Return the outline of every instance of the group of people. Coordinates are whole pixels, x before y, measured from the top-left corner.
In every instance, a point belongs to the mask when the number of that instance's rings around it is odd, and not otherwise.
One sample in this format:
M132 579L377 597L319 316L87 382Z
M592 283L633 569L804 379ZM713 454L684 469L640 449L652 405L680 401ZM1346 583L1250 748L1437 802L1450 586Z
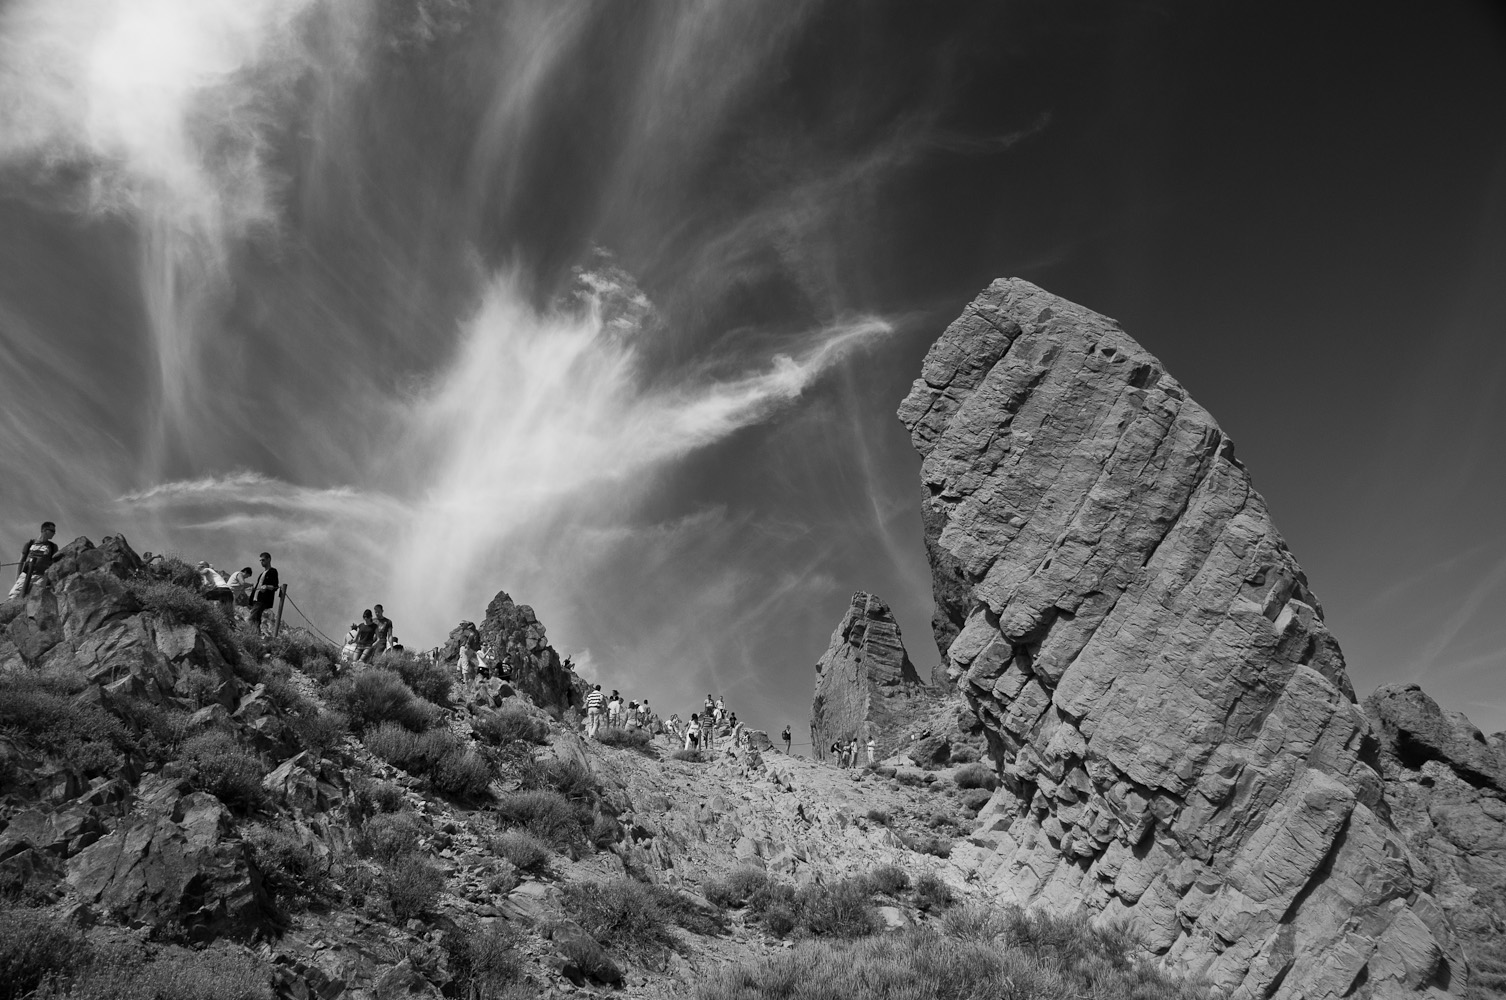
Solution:
M270 552L259 553L260 573L247 566L226 575L207 561L200 561L196 567L199 578L201 594L207 599L221 604L227 614L233 616L235 607L246 607L252 627L261 633L263 614L274 607L280 586L278 571L272 566Z
M834 741L829 748L832 762L837 766L846 768L857 766L860 761L860 756L866 748L866 763L871 764L875 763L876 741L871 735L867 740L865 748L860 748L857 738L850 738L845 744L840 740Z
M342 657L352 663L370 663L375 656L390 649L402 650L402 646L393 633L393 622L385 616L383 605L375 604L372 609L363 610L360 622L352 624L346 638L345 646L342 650Z
M585 721L587 737L595 738L603 726L633 731L641 728L653 733L663 732L664 726L646 699L640 701L623 699L619 691L614 689L609 696L603 693L600 684L596 684L587 696L585 703L586 715Z

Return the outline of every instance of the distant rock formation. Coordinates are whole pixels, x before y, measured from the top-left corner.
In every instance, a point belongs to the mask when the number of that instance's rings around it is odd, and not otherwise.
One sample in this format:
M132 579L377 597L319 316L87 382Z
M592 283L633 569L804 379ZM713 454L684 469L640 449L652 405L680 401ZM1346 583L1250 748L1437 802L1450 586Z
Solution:
M980 720L1004 780L977 835L979 872L1007 902L1089 910L1128 924L1169 966L1205 976L1222 991L1241 997L1340 998L1362 984L1377 996L1424 989L1463 990L1470 965L1457 926L1466 916L1426 844L1457 857L1428 823L1427 793L1402 776L1420 767L1449 772L1446 794L1470 799L1471 815L1505 815L1500 787L1471 779L1484 772L1460 724L1405 727L1386 754L1355 697L1322 611L1223 431L1173 377L1113 321L1019 280L999 280L978 297L932 347L900 414L923 458L924 520L937 606L933 625L953 678ZM1498 902L1468 912L1500 935ZM1390 697L1373 705L1377 720L1396 716ZM1460 880L1481 868L1472 861L1455 864Z
M517 604L505 591L499 591L490 603L480 626L462 621L451 633L439 652L439 662L449 665L457 663L462 643L481 651L489 664L506 670L514 687L541 708L562 712L571 707L581 707L589 686L566 665L548 642L545 629L530 606Z
M855 593L843 618L833 634L828 649L816 665L817 677L810 727L817 755L836 741L846 742L854 738L864 744L871 735L881 756L887 756L897 744L897 735L916 699L932 700L903 645L899 627L888 605L872 594Z

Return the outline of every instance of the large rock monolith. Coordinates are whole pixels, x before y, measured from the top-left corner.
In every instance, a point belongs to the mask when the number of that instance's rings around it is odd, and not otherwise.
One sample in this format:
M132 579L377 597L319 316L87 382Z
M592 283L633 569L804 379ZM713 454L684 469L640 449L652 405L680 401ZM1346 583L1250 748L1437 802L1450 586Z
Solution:
M863 745L872 736L879 756L887 756L897 743L896 736L917 700L932 700L904 647L899 627L888 605L872 594L855 593L825 652L817 664L817 679L811 719L812 739L817 757L835 741L857 740Z
M1313 593L1224 432L1157 360L1108 319L1019 279L993 282L938 339L900 413L922 458L924 530L935 581L935 629L953 679L981 721L1004 781L974 837L979 872L1005 901L1063 910L1083 908L1105 921L1123 922L1168 966L1206 977L1220 992L1241 997L1338 998L1362 987L1376 994L1463 989L1471 966L1427 860L1394 822L1375 732L1355 699L1340 651Z

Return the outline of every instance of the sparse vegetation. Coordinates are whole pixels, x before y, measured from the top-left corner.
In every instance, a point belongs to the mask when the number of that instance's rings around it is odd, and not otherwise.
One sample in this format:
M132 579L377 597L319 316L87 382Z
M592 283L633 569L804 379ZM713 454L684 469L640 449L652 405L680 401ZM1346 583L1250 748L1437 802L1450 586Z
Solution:
M443 940L453 984L460 990L459 995L487 1000L500 1000L522 981L524 966L520 952L521 935L510 927L495 923L484 927L473 924L464 925L445 934Z
M564 887L561 901L566 912L589 934L599 942L608 942L638 960L653 960L678 944L669 927L680 926L699 934L715 934L726 928L724 918L706 910L670 888L623 878L605 882L573 883Z
M927 872L916 880L914 891L914 903L919 910L939 912L953 906L957 898L951 888L934 873Z
M1090 929L1083 921L1028 917L1016 911L976 911L961 919L948 918L940 931L929 927L863 940L806 942L784 955L720 972L698 990L698 1000L822 1000L859 995L876 1000L923 997L939 1000L969 1000L976 997L1061 998L1084 996L1123 998L1127 1000L1189 1000L1204 994L1132 959L1124 937Z
M640 728L631 730L608 726L603 726L598 731L596 737L597 741L606 745L624 749L639 750L645 750L651 742L651 735L645 730Z
M452 671L434 662L410 652L389 650L377 657L374 664L376 669L389 671L397 674L413 693L437 706L444 707L449 704L449 694L455 681L455 675Z
M318 857L312 849L298 838L284 830L264 825L255 825L245 831L245 839L250 847L257 866L262 872L264 883L275 898L288 905L296 907L327 897L332 893L327 861Z
M880 808L870 808L865 815L867 819L885 826L889 824L891 820L891 815L888 810Z
M892 865L882 865L872 870L867 876L868 885L876 892L891 896L897 896L910 886L910 876L902 867Z
M192 626L205 634L232 663L238 658L238 646L236 642L233 623L217 602L207 600L198 592L196 573L191 587L166 579L145 578L134 581L131 587L144 609L168 627Z
M375 729L367 732L364 740L368 748L378 757L412 773L427 776L436 789L446 793L470 797L480 796L488 789L492 776L490 765L472 748L469 742L446 729L435 729L416 734L393 722L383 722Z
M200 951L170 945L145 958L134 949L118 948L99 956L70 983L50 982L35 994L35 1000L177 1000L272 1000L272 968L265 960L229 945L215 945Z
M541 719L531 714L524 707L508 705L494 712L484 712L473 724L473 730L478 738L491 745L504 747L515 742L535 744L544 744L548 742L548 725Z
M0 1000L17 1000L30 995L49 977L72 978L91 959L91 951L81 932L43 909L0 907Z
M959 789L985 789L991 791L998 787L998 779L992 768L982 763L971 763L955 771L953 778L954 782Z
M367 818L378 813L395 813L402 809L406 802L401 789L391 783L372 779L359 778L353 782L349 808L353 820L358 823L364 822Z
M68 769L85 775L101 774L115 766L118 754L135 749L137 742L123 723L99 705L73 699L88 684L82 674L72 669L19 672L0 675L0 732L9 733L22 745L56 760Z
M392 671L366 668L340 677L328 687L327 701L349 718L352 730L359 733L385 722L393 722L413 732L422 732L439 724L440 712L436 706L415 696L398 674Z
M592 812L577 803L573 803L560 792L549 789L533 789L506 794L499 799L496 809L499 825L505 828L522 828L555 850L565 850L581 844L584 838L584 832L592 821Z
M870 888L865 878L847 878L829 885L807 885L796 892L797 929L810 936L845 938L864 936L875 932L879 926L878 916L871 903Z
M550 857L549 847L544 841L525 830L507 830L490 839L489 844L493 853L511 863L517 870L532 873L540 872L546 868Z
M213 794L233 810L245 814L260 808L267 798L261 785L265 770L258 758L244 750L229 731L214 729L190 738L182 745L181 758L187 779L194 788Z
M374 858L386 864L391 864L416 850L424 828L420 822L412 813L404 812L379 813L363 823L355 842L356 849L362 854Z
M675 752L671 755L672 759L689 763L693 763L697 764L706 762L706 760L699 750L691 749L682 749Z
M769 884L769 877L763 869L750 867L735 869L725 880L707 879L702 884L702 894L715 905L727 907L739 907L747 905L751 897Z
M387 869L382 879L382 889L396 919L402 921L418 916L433 906L445 884L445 878L442 872L423 859L410 855Z

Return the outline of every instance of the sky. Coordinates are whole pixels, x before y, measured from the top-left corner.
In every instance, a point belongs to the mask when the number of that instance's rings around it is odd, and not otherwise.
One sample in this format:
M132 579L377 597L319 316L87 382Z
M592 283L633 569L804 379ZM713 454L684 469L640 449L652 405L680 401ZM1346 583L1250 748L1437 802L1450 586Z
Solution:
M0 543L15 550L49 517L64 540L123 532L134 547L235 569L270 549L297 610L336 639L364 608L382 602L407 646L432 647L502 590L536 609L554 645L607 687L683 714L714 692L758 728L806 730L817 661L855 590L890 602L921 672L938 661L919 513L919 461L894 414L932 341L991 278L1017 275L1119 320L1229 432L1324 607L1361 697L1381 684L1414 681L1491 733L1506 727L1506 205L1506 19L1492 3L1122 2L474 2L447 0L0 0Z

